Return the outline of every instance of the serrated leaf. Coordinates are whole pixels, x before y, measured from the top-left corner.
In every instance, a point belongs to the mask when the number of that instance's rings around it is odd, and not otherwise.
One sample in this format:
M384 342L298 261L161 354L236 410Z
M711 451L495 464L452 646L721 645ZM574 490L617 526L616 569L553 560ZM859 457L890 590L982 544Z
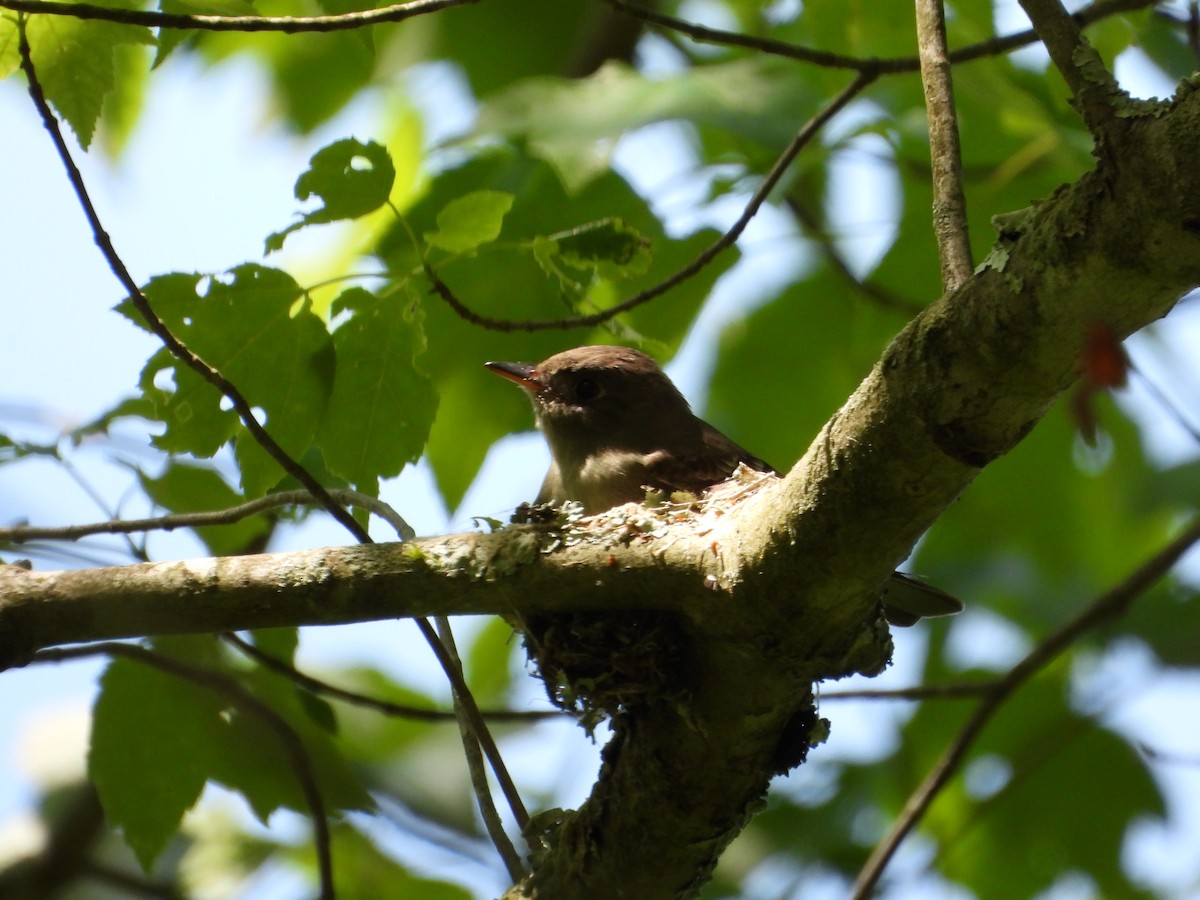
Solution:
M47 99L69 124L84 148L89 146L106 97L115 87L114 53L119 46L127 44L154 45L155 39L151 31L144 27L55 15L32 16L26 28L34 67Z
M309 168L298 179L295 185L295 196L302 202L316 196L324 203L320 208L304 214L300 221L268 236L266 246L267 253L281 249L287 236L303 227L363 216L377 209L387 202L395 179L395 170L386 148L375 142L362 142L347 137L321 149L310 159Z
M352 288L335 301L336 308L354 311L336 330L333 337L338 366L327 414L317 439L330 470L372 494L379 478L396 476L407 463L417 460L424 448L439 400L430 378L416 366L416 358L425 351L425 336L415 307L402 294L381 300L360 288Z
M197 801L211 769L216 748L223 743L226 728L221 715L224 704L218 695L184 680L120 658L111 663L100 681L100 691L94 706L88 767L109 823L121 829L143 868L148 869L178 830L181 817Z
M438 230L426 233L425 238L428 244L455 253L466 253L495 240L500 234L504 218L511 208L514 199L512 194L491 190L482 190L451 200L437 215Z
M246 263L219 277L177 273L154 278L143 292L165 324L188 347L232 382L252 406L266 412L265 430L289 453L300 457L311 444L332 388L334 360L332 342L323 322L300 299L302 290L288 274L277 270ZM243 487L248 497L258 496L281 479L283 471L239 425L235 412L224 409L220 392L164 350L155 355L142 373L141 386L155 402L157 416L167 428L154 442L164 450L210 456L235 434ZM117 309L142 325L128 300ZM172 383L159 384L168 373Z

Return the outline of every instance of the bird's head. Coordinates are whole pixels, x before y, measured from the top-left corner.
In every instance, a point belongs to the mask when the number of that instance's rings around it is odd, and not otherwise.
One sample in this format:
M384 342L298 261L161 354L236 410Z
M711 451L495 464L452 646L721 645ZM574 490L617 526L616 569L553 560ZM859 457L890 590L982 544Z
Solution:
M681 437L691 437L695 421L685 399L654 360L639 351L622 347L601 345L583 347L561 352L536 365L490 361L486 367L521 386L533 401L535 414L556 459L562 454L574 456L609 448L647 452L671 446Z

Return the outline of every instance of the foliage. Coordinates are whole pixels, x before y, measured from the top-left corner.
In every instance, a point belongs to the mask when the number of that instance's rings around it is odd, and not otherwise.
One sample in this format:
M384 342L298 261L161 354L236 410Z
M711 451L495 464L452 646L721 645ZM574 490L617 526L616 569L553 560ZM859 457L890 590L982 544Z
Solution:
M372 493L423 455L448 508L458 507L496 440L531 425L524 398L479 368L485 359L538 359L580 343L630 343L666 360L677 353L722 277L765 258L761 249L730 249L666 294L605 321L528 331L521 323L595 315L680 271L720 236L707 222L746 198L801 125L850 79L843 71L642 26L597 2L487 0L466 7L324 35L186 30L37 14L27 24L33 61L48 99L84 147L134 115L148 66L169 67L179 58L253 60L269 81L278 116L299 134L315 130L377 85L402 91L407 69L447 64L460 74L476 110L471 131L425 149L415 172L391 140L404 123L377 121L374 142L342 137L319 150L295 181L299 218L263 238L267 254L282 250L294 234L348 221L328 259L308 260L303 279L263 260L231 261L224 272L157 274L142 289L159 317L183 342L240 388L280 446L327 484ZM941 292L930 223L929 148L919 74L911 69L882 78L796 160L770 199L795 232L777 240L791 274L724 313L705 412L714 423L782 469L798 458L908 319ZM1017 450L991 467L922 542L915 568L1033 641L1154 552L1196 499L1194 462L1164 473L1147 459L1148 435L1113 404L1100 404L1100 449L1085 447L1068 408L1054 409ZM1034 896L1072 872L1084 872L1103 897L1148 892L1119 861L1132 822L1165 814L1151 763L1072 696L1070 664L1036 679L991 726L972 759L1002 774L983 788L963 779L940 797L922 828L936 874L980 896ZM446 866L421 865L421 850L388 848L379 823L390 808L407 810L396 830L446 843L449 857L473 861L490 852L471 807L454 727L389 716L314 692L212 637L153 641L156 652L231 677L278 714L308 757L331 816L339 896L465 896ZM95 705L89 771L107 815L144 869L204 853L217 840L186 815L210 782L239 792L261 824L307 806L276 734L222 692L119 658L106 668ZM936 698L922 703L879 759L813 758L824 783L785 782L730 852L705 896L744 896L771 871L785 871L799 895L824 877L853 878L874 839L960 724ZM993 240L992 216L1023 208L1090 168L1091 138L1068 104L1061 78L1044 63L992 52L954 69L971 239L978 260ZM150 504L174 512L219 508L295 486L208 382L160 348L146 362L135 398L98 417L93 433L144 421L170 465L137 464L136 481ZM732 31L858 57L908 57L916 52L910 8L887 3L868 10L839 3L763 4L726 0L703 8ZM1195 642L1180 639L1178 620L1195 621L1195 600L1180 586L1076 650L1077 666L1135 639L1178 668L1200 666ZM1134 47L1172 78L1194 65L1183 31L1149 10L1110 16L1088 32L1107 61ZM612 161L627 133L650 126L667 129L675 170L706 196L682 217ZM521 702L531 688L514 670L509 627L497 621L464 648L469 681L487 705ZM843 174L866 153L891 186L874 260L841 227L854 187ZM312 852L245 822L221 833L249 859L272 858L315 880ZM444 692L406 688L391 674L360 667L332 672L328 679L391 703L431 709ZM210 15L331 15L365 8L357 3L283 4L164 2L162 12ZM993 3L957 0L948 4L949 46L962 47L993 36ZM197 533L215 555L260 549L275 521L265 516ZM964 678L951 624L936 623L924 667L931 683ZM18 71L17 14L6 8L0 21L0 76ZM301 638L288 629L253 636L259 649L290 665ZM0 463L70 453L0 435ZM671 1L655 8L687 18L701 7ZM130 300L118 312L147 329ZM619 38L639 28L635 54ZM838 732L837 707L823 707Z

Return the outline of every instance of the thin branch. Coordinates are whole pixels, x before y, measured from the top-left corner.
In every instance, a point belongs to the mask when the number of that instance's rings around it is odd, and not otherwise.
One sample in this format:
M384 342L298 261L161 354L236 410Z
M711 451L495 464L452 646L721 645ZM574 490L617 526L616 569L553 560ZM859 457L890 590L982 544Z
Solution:
M18 21L20 61L28 81L28 92L48 131L91 228L94 239L113 273L128 292L131 301L149 328L172 354L228 399L236 410L243 424L262 448L288 473L313 494L330 513L360 541L369 540L367 532L348 512L333 500L323 486L298 462L291 457L266 431L254 415L251 405L231 382L181 342L158 316L116 251L98 216L80 172L74 162L55 117L50 108L34 67L23 14Z
M137 645L115 642L104 642L84 647L56 648L42 650L32 657L30 664L56 663L100 655L130 659L220 694L240 710L262 722L278 739L304 796L313 826L322 900L332 900L335 896L332 867L330 834L324 804L306 748L292 726L271 707L247 690L235 679L222 673L196 666Z
M232 524L272 508L303 504L324 506L308 490L293 490L275 493L226 509L174 514L138 519L114 519L102 522L62 526L18 526L0 527L0 542L20 543L36 539L74 540L96 534L124 534L150 531ZM329 489L328 494L340 504L367 509L379 516L395 528L403 540L412 540L416 536L414 531L392 506L377 498L352 489Z
M862 58L816 50L781 41L717 29L695 24L626 0L601 0L615 9L656 26L686 35L699 43L740 47L831 68L839 68L882 75L918 71L921 67L919 57ZM1009 35L993 38L949 52L949 61L954 64L1000 55L1038 41L1039 37L1034 30L1029 29ZM1082 27L1112 15L1155 5L1160 0L1101 0L1073 14L1072 18Z
M1076 107L1089 130L1098 138L1116 124L1117 116L1114 104L1126 96L1091 45L1083 35L1078 24L1058 0L1019 0L1022 6L1047 50L1056 68L1060 71L1071 90Z
M469 725L459 698L455 695L454 699L455 711L458 717L459 729L470 777L482 819L489 837L504 863L513 882L518 882L528 874L520 857L505 831L491 796L479 743ZM441 641L461 671L461 663L448 616L438 616L435 620Z
M479 0L413 0L380 8L332 15L305 17L231 16L190 15L100 6L84 3L61 3L50 0L0 0L0 7L24 13L64 16L157 28L235 32L329 32L356 29L388 22L396 22L448 8L475 3Z
M820 701L835 700L915 700L938 699L971 699L986 695L997 687L998 680L957 683L941 685L925 685L894 689L853 689L822 691L820 695Z
M601 312L592 315L538 320L513 320L496 318L477 313L461 302L427 262L423 265L435 292L463 319L486 329L507 332L558 329L563 330L600 325L665 293L698 273L722 252L735 243L799 153L815 136L823 126L876 78L875 73L862 72L803 125L773 165L735 223L691 262L661 282Z
M899 817L883 840L878 844L858 876L851 896L856 900L866 900L900 843L922 818L937 795L962 764L968 750L990 720L1011 694L1092 629L1123 614L1133 601L1167 573L1184 554L1200 540L1200 518L1163 549L1136 570L1124 581L1099 597L1089 606L1036 647L1004 676L996 682L920 786L912 793Z
M447 649L438 637L427 618L419 617L414 620L437 657L441 667L449 679L455 696L461 700L461 712L489 761L501 789L520 828L524 830L529 821L529 815L477 705L464 680L461 669L457 667Z
M951 292L971 277L973 269L968 233L960 146L942 0L916 0L916 21L921 69L929 130L933 189L933 225L938 247L943 289Z
M341 688L303 672L231 632L226 632L221 635L224 640L239 651L262 666L288 678L304 689L316 694L331 697L356 706L373 710L386 715L429 722L444 722L457 720L454 711L430 709L389 701ZM510 710L480 710L485 718L501 721L515 721L528 722L560 717L566 714L559 710L526 711Z

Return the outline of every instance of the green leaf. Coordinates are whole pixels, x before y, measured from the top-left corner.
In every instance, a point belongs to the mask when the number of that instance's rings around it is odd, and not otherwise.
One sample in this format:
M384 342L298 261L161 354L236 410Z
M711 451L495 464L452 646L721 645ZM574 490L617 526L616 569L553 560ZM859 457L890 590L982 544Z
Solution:
M285 664L293 664L295 652L299 645L299 629L294 627L280 627L276 628L257 629L250 634L251 639L255 646L259 649Z
M419 898L423 900L469 900L471 894L463 888L454 884L422 877L407 871L405 867L379 850L373 841L349 825L339 824L332 828L332 855L338 900L377 900L381 898ZM296 847L286 854L315 880L317 873L310 847Z
M94 705L88 773L97 790L108 821L123 831L126 840L144 869L148 869L178 830L182 816L197 800L213 765L217 749L225 740L224 701L214 692L129 660L116 659L100 679L100 692Z
M437 215L437 230L425 234L426 243L454 253L465 253L496 240L501 231L504 217L512 207L513 196L508 193L483 189L452 200Z
M386 148L375 142L363 143L353 139L342 139L319 150L310 160L309 168L298 179L295 186L295 197L304 202L315 195L322 200L324 206L303 215L300 221L268 236L266 243L267 253L281 249L288 235L306 226L360 217L374 211L387 202L395 179L395 170Z
M1059 402L1015 449L986 468L967 493L939 519L920 548L919 571L953 592L966 588L968 605L979 603L1024 623L1048 627L1059 624L1088 598L1115 584L1162 546L1172 533L1187 497L1171 498L1144 493L1145 485L1156 477L1146 462L1137 429L1109 401L1098 404L1107 457L1095 455L1089 463L1064 402Z
M186 513L230 508L244 502L244 497L229 487L217 472L209 468L173 461L159 477L152 477L139 472L139 480L145 493L158 505L174 513ZM271 521L263 515L256 515L226 524L195 527L195 532L205 543L213 554L219 556L246 552L272 531Z
M114 53L124 44L154 45L155 39L149 28L55 15L32 16L26 27L33 64L47 99L69 124L84 148L90 145L105 99L115 86ZM115 8L130 8L124 3L100 3ZM12 33L6 38L0 33L0 44L12 43ZM5 19L5 30L16 28ZM3 58L12 59L10 49Z
M957 778L932 807L926 826L942 845L937 867L948 877L967 885L983 900L1038 895L1066 871L1082 870L1097 882L1100 896L1149 896L1137 890L1120 864L1127 831L1135 820L1164 815L1163 798L1144 763L1127 743L1092 721L1070 710L1064 700L1067 689L1066 664L1042 673L1007 701L978 743L971 758L985 765L999 765L1006 778L992 790L971 789L971 779ZM937 703L926 703L905 732L928 732L947 738L954 725L940 714ZM1011 865L1014 858L1022 858L1021 867Z
M519 641L515 639L512 626L501 617L493 617L473 640L464 660L468 683L475 698L481 703L501 703L513 681L510 665L515 649L519 646Z
M485 96L504 86L528 77L553 72L578 71L582 44L598 33L594 11L585 6L554 0L490 0L471 9L448 8L434 16L421 17L419 28L410 27L418 22L405 23L396 38L397 47L408 57L450 61L465 73L476 96Z
M317 439L329 469L363 490L373 494L378 478L396 476L406 464L421 457L439 401L432 382L415 363L426 347L420 312L407 297L398 294L382 300L359 288L352 288L335 300L335 307L354 310L332 336L338 363L328 412Z
M534 245L535 257L545 271L562 278L559 262L613 281L647 272L651 261L650 242L635 229L618 218L609 218L535 240Z
M349 767L330 730L327 715L311 715L311 696L304 699L290 678L261 669L240 674L239 681L288 725L291 735L284 737L262 717L237 708L229 716L229 727L212 778L241 793L264 824L276 810L284 807L308 815L309 809L294 760L296 748L300 748L329 812L344 810L369 811L375 806L359 779Z
M15 20L5 16L0 16L0 80L6 79L19 69L20 65L19 40L19 31Z
M904 321L905 316L862 301L829 268L819 266L768 303L741 319L733 321L721 336L720 350L705 416L750 451L784 472L802 455L819 430L871 368L874 361ZM779 366L780 358L800 361L796 366Z
M167 326L188 347L232 382L252 406L264 410L266 431L289 453L300 457L310 445L324 413L333 383L334 356L332 342L323 322L313 314L293 279L282 271L246 263L219 277L179 274L156 277L145 288L146 297ZM246 496L258 496L281 479L283 471L240 426L233 410L222 409L223 398L216 389L164 350L154 356L143 371L140 384L155 403L157 416L167 428L154 442L163 450L210 456L234 435ZM142 323L128 300L117 308L135 322Z
M608 170L615 141L625 132L655 122L683 118L699 125L711 125L737 134L740 138L781 149L823 99L819 92L795 75L790 62L763 56L710 66L666 77L649 78L621 63L609 63L587 78L544 77L527 79L488 99L481 108L475 132L480 135L498 135L527 142L534 154L551 161L569 191L575 193Z

